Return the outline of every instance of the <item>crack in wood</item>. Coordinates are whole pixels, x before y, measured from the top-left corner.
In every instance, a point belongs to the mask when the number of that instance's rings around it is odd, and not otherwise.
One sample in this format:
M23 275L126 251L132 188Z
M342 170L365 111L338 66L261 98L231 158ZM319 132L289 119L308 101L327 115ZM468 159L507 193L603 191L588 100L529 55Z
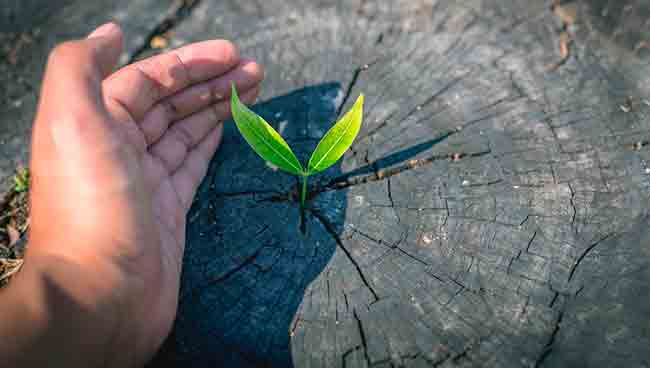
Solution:
M332 237L335 241L337 245L344 253L350 261L355 268L361 279L363 283L373 296L374 300L372 301L373 303L379 300L378 295L374 289L368 281L361 267L356 260L352 255L336 232L333 225L321 214L314 208L307 209L308 211L313 214L316 219L322 224L325 229Z
M443 86L437 91L423 101L412 108L405 114L399 118L400 121L404 121L418 112L433 102L456 85L471 75L471 71L453 79ZM389 116L384 119L380 124L363 136L360 140L364 140L378 133L383 128L387 126L389 121L394 116L395 112L392 112ZM452 130L442 135L443 139L444 139L457 132L456 130ZM415 126L426 120L426 117L415 122ZM446 108L437 112L436 114L446 110ZM385 141L380 143L381 144L385 143ZM401 134L403 130L398 133Z
M568 181L567 186L570 192L571 196L569 201L573 211L571 221L571 225L577 233L577 229L575 227L575 222L577 214L577 210L575 204L575 196L576 194L571 185Z
M367 341L361 320L358 315L356 311L353 311L353 316L357 324L361 340L361 344L363 348L364 356L365 360L369 368L371 365L371 363L368 351L367 345Z
M197 7L202 0L177 0L172 8L157 26L145 37L142 45L133 52L127 63L130 64L137 60L142 55L151 49L150 43L154 37L163 35L171 30L180 22L191 14L193 9Z
M407 251L400 247L400 244L406 239L403 237L398 241L394 244L390 244L380 239L377 239L355 228L352 228L351 231L373 242L389 249L398 251L407 257L423 265L428 266L432 266L432 265ZM446 281L441 277L435 274L427 268L425 271L425 273L437 280L443 283ZM389 253L385 253L381 258L387 255Z
M564 313L562 309L558 314L558 316L554 324L554 327L548 340L544 348L539 356L536 360L534 366L535 368L539 368L548 357L551 353L553 349L553 345L560 329Z
M389 176L386 180L387 191L387 195L390 203L390 207L392 208L395 215L397 219L397 223L399 226L402 222L398 211L395 211L395 204L393 198L391 184L391 180Z
M195 288L189 292L188 298L193 299L199 296L199 293L203 290L215 284L222 282L248 265L252 265L257 257L265 246L261 246L251 255L244 260L244 261L220 276L210 279L202 285ZM183 301L184 300L179 300L179 303Z
M316 191L340 190L353 186L375 181L379 181L398 174L425 166L434 162L443 160L458 161L463 158L470 158L481 157L490 154L491 150L468 153L457 153L438 155L434 155L421 159L413 159L401 165L388 169L384 169L378 170L376 174L349 178L348 176L341 179L335 179L321 188L316 189Z
M579 265L584 259L597 245L613 236L617 235L617 233L610 233L593 243L584 250L577 259L572 266L570 270L568 278L568 282L571 282Z
M345 351L342 355L342 367L345 368L347 367L347 357L351 354L359 350L359 349L363 349L361 345L357 345Z
M214 198L217 199L225 198L240 197L251 196L271 194L280 194L276 191L272 190L243 190L245 191L229 192L223 192L215 193Z
M351 80L348 85L346 89L345 94L341 103L337 109L336 114L339 118L343 109L351 95L352 91L358 80L362 72L368 69L368 68L377 61L374 62L357 67L354 72Z
M443 365L448 362L458 363L462 358L468 358L468 354L471 349L476 345L480 343L478 340L471 343L464 347L462 351L454 354L449 354L444 358L430 365L433 367L439 367Z

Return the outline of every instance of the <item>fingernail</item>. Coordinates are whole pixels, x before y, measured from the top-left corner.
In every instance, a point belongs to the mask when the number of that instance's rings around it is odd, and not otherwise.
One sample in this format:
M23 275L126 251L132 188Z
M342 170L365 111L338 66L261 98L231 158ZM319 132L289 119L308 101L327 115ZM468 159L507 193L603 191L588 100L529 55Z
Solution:
M118 25L112 22L108 22L95 29L94 31L89 34L87 38L93 38L105 36L115 32L119 27Z

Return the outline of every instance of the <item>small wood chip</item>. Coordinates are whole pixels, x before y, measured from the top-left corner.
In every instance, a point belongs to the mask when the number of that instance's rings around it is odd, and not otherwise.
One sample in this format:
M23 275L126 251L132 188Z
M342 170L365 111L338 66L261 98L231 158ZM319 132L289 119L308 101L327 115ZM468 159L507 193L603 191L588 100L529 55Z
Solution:
M570 37L568 33L563 31L560 35L560 55L563 60L565 60L569 55L569 49Z
M619 107L623 112L628 113L634 110L636 106L640 105L640 101L639 100L631 96L629 96L625 98L625 102L621 105L619 105Z
M569 4L559 5L559 4L554 6L553 9L554 14L567 26L574 24L576 19L578 10L577 3L567 3Z
M546 66L546 71L553 71L555 70L566 62L570 55L570 47L571 39L567 31L563 31L560 35L560 43L559 47L560 55L560 60L556 62Z
M150 43L150 47L154 49L160 49L164 48L168 46L168 40L165 38L161 36L155 36L151 39Z

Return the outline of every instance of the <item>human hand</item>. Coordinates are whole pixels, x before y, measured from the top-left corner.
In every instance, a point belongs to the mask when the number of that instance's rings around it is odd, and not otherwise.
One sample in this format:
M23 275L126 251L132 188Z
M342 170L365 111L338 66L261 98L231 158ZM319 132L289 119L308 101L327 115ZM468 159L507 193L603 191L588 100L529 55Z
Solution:
M32 175L30 241L24 269L15 280L15 288L41 290L38 294L24 297L42 302L30 306L37 322L42 313L51 325L61 316L41 304L78 312L72 321L60 322L58 327L67 331L66 342L57 341L63 332L40 326L42 336L33 338L34 343L45 339L52 345L42 358L50 366L60 366L52 362L123 367L142 364L153 355L169 332L175 317L185 239L185 218L196 190L220 141L223 121L229 118L230 83L234 81L243 101L251 104L258 94L263 73L261 66L250 60L240 59L237 49L230 42L219 40L200 42L141 61L111 74L121 52L122 36L118 26L110 23L97 29L88 39L64 43L52 51L45 75L33 134L31 171ZM33 363L40 357L21 357ZM51 302L49 294L56 295L57 301ZM75 342L87 347L79 350Z

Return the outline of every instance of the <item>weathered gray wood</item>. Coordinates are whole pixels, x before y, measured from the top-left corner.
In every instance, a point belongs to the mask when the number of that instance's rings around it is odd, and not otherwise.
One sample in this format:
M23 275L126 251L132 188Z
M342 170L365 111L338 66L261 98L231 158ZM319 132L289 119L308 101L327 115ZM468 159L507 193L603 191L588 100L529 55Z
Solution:
M641 57L646 58L650 55L650 21L650 3L642 0L627 0L623 1L603 0L591 0L578 3L579 14L584 16L586 25L595 31L599 32L606 41L616 45L625 50Z
M294 366L298 367L435 366L642 366L650 360L648 295L650 236L647 225L650 178L648 81L650 69L642 54L608 38L615 28L595 27L603 1L580 2L577 23L567 29L573 39L568 59L557 68L548 68L559 60L562 23L553 15L550 2L480 0L464 1L333 2L279 1L205 1L174 32L174 45L211 37L232 38L242 46L242 52L266 64L267 77L258 111L276 125L304 159L341 108L348 109L358 93L366 93L366 118L360 138L340 164L316 179L306 238L297 231L296 180L265 168L231 126L188 218L188 241L179 314L174 333L158 361L172 360L195 366Z
M27 166L32 121L34 117L41 78L49 51L58 43L66 40L83 37L95 27L110 20L114 20L120 23L125 33L125 51L121 61L126 61L143 46L149 33L178 6L178 1L171 0L103 1L79 1L73 0L29 1L8 1L10 4L0 6L0 44L3 49L0 52L0 137L0 192L4 192L7 187L8 179L19 165Z
M5 33L17 33L31 31L33 27L37 26L42 23L58 9L71 3L72 0L57 0L49 1L45 4L39 0L22 0L20 1L5 1L0 9L0 32Z
M314 1L201 1L186 20L173 29L172 46L216 36L236 40L244 53L263 62L268 72L258 110L279 128L304 162L340 110L347 109L361 91L366 94L366 118L360 138L342 162L315 179L311 186L312 208L307 214L308 235L299 234L295 179L266 168L230 125L188 219L188 241L179 311L174 333L154 364L173 361L198 367L227 366L362 367L487 366L496 367L543 366L645 366L650 361L649 256L648 206L650 193L650 69L647 49L639 45L649 36L648 7L642 0L593 0L576 2L576 24L566 28L572 39L567 60L556 68L548 68L560 61L560 35L565 27L553 14L550 2L522 0ZM39 9L30 1L0 10L13 32L28 32L33 41L22 46L16 67L3 58L0 62L0 178L9 177L17 162L25 163L29 130L46 51L60 40L81 36L110 17L119 19L128 32L127 56L141 47L148 33L166 16L170 2L78 2L60 9L51 2ZM36 12L25 24L11 14ZM4 43L17 41L17 34L0 33Z

